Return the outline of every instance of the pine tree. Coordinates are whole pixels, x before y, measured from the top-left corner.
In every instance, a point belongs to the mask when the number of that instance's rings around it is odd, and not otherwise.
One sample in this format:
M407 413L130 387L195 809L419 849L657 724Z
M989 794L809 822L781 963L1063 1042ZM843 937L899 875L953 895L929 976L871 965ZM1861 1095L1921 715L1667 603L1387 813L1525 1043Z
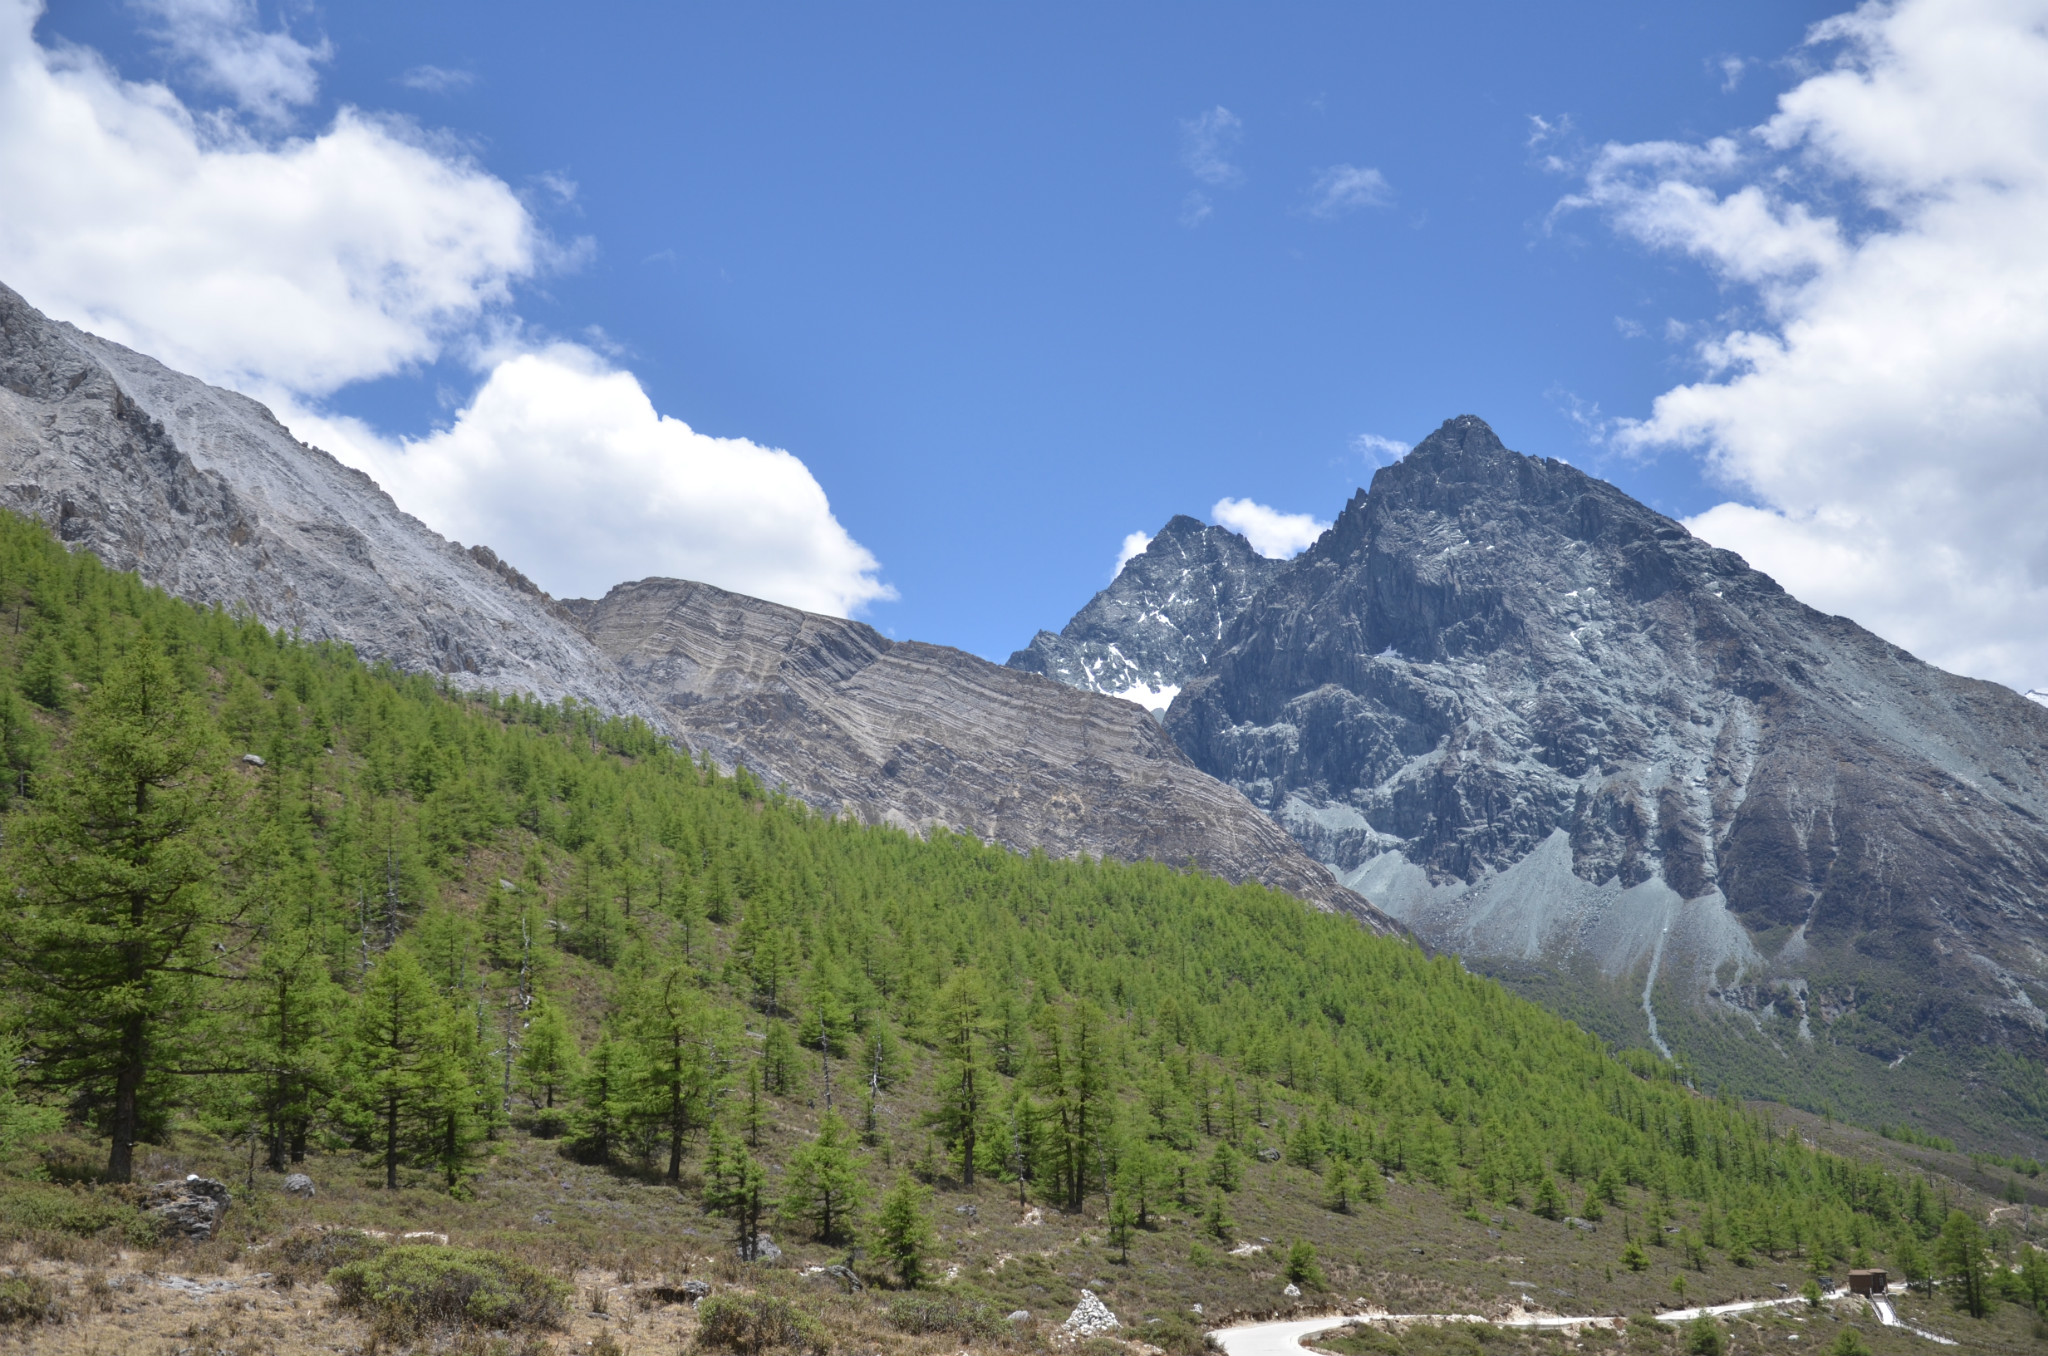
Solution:
M1227 1140L1217 1144L1211 1155L1207 1170L1207 1179L1210 1185L1224 1192L1235 1192L1242 1186L1243 1160Z
M331 979L318 935L281 909L269 922L261 958L240 987L245 1001L238 1015L249 1065L249 1099L264 1131L267 1165L274 1173L304 1159L311 1128L336 1087L335 1036L348 995Z
M1562 1219L1567 1211L1567 1204L1554 1179L1545 1174L1539 1184L1532 1212L1540 1217L1554 1221Z
M1939 1264L1956 1306L1979 1319L1986 1317L1994 1306L1992 1260L1988 1254L1988 1239L1974 1217L1961 1210L1953 1210L1943 1226L1938 1246Z
M1136 1230L1136 1212L1127 1196L1121 1192L1116 1192L1111 1199L1106 1224L1106 1237L1109 1246L1118 1251L1120 1263L1129 1264L1129 1247Z
M217 972L214 946L233 917L214 888L226 842L221 818L232 797L217 736L197 702L180 684L172 664L147 637L140 637L86 705L57 768L29 809L11 822L6 844L5 959L26 1005L26 1031L36 1080L101 1113L109 1135L108 1179L130 1181L135 1140L179 1048L179 1036L197 1014L201 981Z
M396 1189L401 1165L440 1160L451 1104L470 1093L448 1046L446 1015L423 968L407 948L398 947L380 957L357 1002L351 1036L342 1071L344 1119L354 1128L357 1139L383 1161L386 1189Z
M980 981L971 970L956 971L939 993L936 1003L935 1030L941 1063L937 1106L926 1121L939 1131L948 1149L957 1154L963 1185L971 1190L974 1183L978 1134L986 1116L993 1085L984 1050L986 1034L985 1002Z
M829 1110L821 1118L817 1136L791 1154L783 1179L782 1213L792 1224L808 1226L816 1238L828 1242L835 1241L864 1194L862 1178L851 1151L850 1134L843 1120Z
M590 1162L609 1163L621 1147L633 1113L632 1096L638 1072L634 1065L632 1046L605 1034L587 1057L584 1074L578 1088L579 1106L574 1119L573 1131L577 1148Z
M1299 1238L1290 1246L1284 1266L1284 1273L1288 1281L1306 1290L1322 1290L1325 1286L1325 1279L1318 1262L1315 1248L1309 1240Z
M908 1177L903 1177L884 1197L869 1232L869 1244L871 1252L893 1266L903 1287L914 1288L923 1283L925 1266L934 1245L934 1233L927 1209L929 1191Z
M666 1180L679 1182L685 1137L708 1124L717 1094L716 1053L719 1042L713 1030L711 1016L688 971L676 964L662 971L631 1006L636 1010L632 1029L641 1081L637 1091L638 1119L660 1136L668 1152Z
M558 1097L574 1087L581 1077L582 1059L565 1015L551 1000L540 996L533 1004L517 1062L518 1087L536 1109L554 1110Z
M1357 1186L1348 1166L1341 1160L1333 1158L1325 1178L1324 1189L1325 1202L1328 1208L1339 1213L1349 1213Z
M26 706L0 676L0 812L8 809L16 799L28 796L32 788L32 779L46 757L47 742Z
M736 1142L715 1125L710 1134L704 1173L704 1204L707 1211L727 1215L734 1221L736 1250L743 1261L757 1260L762 1220L773 1205L768 1195L766 1171L743 1144Z
M1231 1242L1237 1225L1227 1212L1225 1194L1219 1190L1211 1194L1203 1219L1203 1226L1206 1232L1221 1242Z
M761 1063L761 1075L765 1089L775 1095L786 1096L794 1091L797 1066L796 1047L786 1024L778 1020L768 1022Z

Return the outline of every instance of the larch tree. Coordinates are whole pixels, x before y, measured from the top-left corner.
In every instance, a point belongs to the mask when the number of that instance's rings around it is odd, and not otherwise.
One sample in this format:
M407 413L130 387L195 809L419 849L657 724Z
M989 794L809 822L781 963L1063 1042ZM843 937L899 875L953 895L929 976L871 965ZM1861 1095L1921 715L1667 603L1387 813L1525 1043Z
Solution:
M941 1064L937 1106L927 1118L939 1132L948 1148L958 1155L963 1185L971 1191L975 1180L978 1133L988 1115L988 1102L994 1091L994 1080L988 1068L985 1050L987 1027L983 986L972 970L960 970L947 980L935 1002L934 1024Z
M342 1072L344 1120L354 1128L357 1139L383 1162L386 1189L398 1188L400 1166L423 1161L442 1164L451 1115L459 1114L470 1093L447 1027L445 1010L420 962L402 945L378 958L357 1001L354 1024Z
M217 731L164 652L145 634L107 672L102 686L89 698L54 771L28 809L8 825L5 866L13 888L4 902L7 963L24 1002L31 1063L37 1081L90 1108L109 1134L108 1180L132 1180L134 1148L153 1099L171 1074L200 1071L179 1065L179 1035L196 1017L201 983L216 976L220 942L233 912L216 887L228 846L223 811L236 798Z

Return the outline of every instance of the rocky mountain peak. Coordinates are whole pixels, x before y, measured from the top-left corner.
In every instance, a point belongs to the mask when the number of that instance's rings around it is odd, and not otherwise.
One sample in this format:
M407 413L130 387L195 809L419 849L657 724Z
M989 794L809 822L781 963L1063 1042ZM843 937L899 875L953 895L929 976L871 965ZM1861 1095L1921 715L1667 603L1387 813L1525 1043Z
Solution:
M1058 634L1041 630L1028 647L1011 655L1008 667L1041 674L1071 686L1134 700L1157 713L1163 712L1188 678L1202 669L1230 624L1283 564L1258 555L1243 536L1187 515L1175 515L1160 530L1145 550L1125 563L1115 580L1079 611Z

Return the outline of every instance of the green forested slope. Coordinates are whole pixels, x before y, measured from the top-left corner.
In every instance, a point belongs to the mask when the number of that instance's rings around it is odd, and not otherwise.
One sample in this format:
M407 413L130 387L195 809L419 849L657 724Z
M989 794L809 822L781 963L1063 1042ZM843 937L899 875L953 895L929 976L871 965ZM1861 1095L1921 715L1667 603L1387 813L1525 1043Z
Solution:
M5 1103L0 1130L18 1142L58 1115L105 1138L112 1175L130 1172L130 1145L189 1126L258 1140L274 1169L321 1148L353 1147L397 1188L459 1191L513 1129L555 1118L578 1153L702 1183L714 1207L743 1214L776 1198L825 1234L835 1166L873 1122L873 1101L916 1093L951 1178L998 1177L1055 1207L1204 1197L1232 1176L1232 1147L1270 1142L1341 1195L1377 1193L1382 1174L1438 1186L1459 1210L1515 1199L1553 1217L1627 1203L1653 1228L1666 1216L1695 1222L1683 1241L1734 1259L1804 1249L1822 1265L1859 1247L1909 1251L1942 1223L1925 1183L1815 1150L1733 1102L1694 1094L1649 1056L1614 1057L1577 1028L1442 959L1273 893L1148 865L1059 861L826 820L756 784L692 763L639 725L513 699L475 698L162 596L12 516L0 519L0 761L5 763L4 1002L21 1101ZM807 1094L828 1073L852 1140L756 1167L746 1142L760 1106L790 1092L800 1071Z

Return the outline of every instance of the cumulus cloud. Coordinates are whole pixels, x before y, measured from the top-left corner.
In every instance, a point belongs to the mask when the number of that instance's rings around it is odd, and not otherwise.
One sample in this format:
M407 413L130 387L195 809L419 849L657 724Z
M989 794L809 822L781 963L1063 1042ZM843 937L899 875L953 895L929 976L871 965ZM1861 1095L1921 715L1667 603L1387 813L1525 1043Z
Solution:
M1182 121L1182 163L1199 182L1218 187L1234 185L1242 180L1242 170L1230 159L1243 137L1243 122L1228 109L1219 105L1193 118Z
M345 109L321 135L271 144L195 115L162 86L126 82L88 50L44 51L32 37L38 7L23 0L0 0L0 183L7 185L8 208L0 214L0 276L41 308L215 381L265 395L281 390L318 395L435 357L540 265L546 245L519 199L503 182L404 124Z
M1740 320L1695 327L1700 377L1659 395L1646 418L1616 427L1624 448L1694 447L1751 501L1720 504L1690 523L1703 537L1741 552L1816 607L1848 615L1942 666L2026 687L2048 676L2048 325L2048 7L2039 0L1902 0L1869 4L1814 27L1803 55L1821 68L1784 94L1764 125L1701 143L1656 142L1604 147L1570 205L1596 207L1638 242L1695 257L1738 293Z
M1311 186L1307 210L1312 216L1331 219L1362 208L1383 206L1392 200L1391 187L1378 169L1341 164L1322 171Z
M1216 523L1242 535L1260 555L1277 559L1290 558L1308 547L1330 527L1330 523L1316 520L1309 514L1287 514L1250 500L1225 497L1212 506L1211 515Z
M1122 543L1112 575L1114 579L1131 560L1148 549L1153 539L1150 535L1140 531L1135 531L1126 535Z
M284 30L262 31L254 0L137 0L137 7L151 20L150 32L177 66L200 86L229 96L242 110L267 122L280 123L316 97L319 81L316 67L331 58L332 46L323 38L315 45L305 44Z
M559 344L501 360L450 427L419 439L392 443L359 426L328 424L322 430L329 444L384 485L407 508L457 540L487 543L557 596L600 596L614 583L654 574L688 578L818 612L843 615L896 593L876 578L879 564L835 519L823 489L797 456L740 438L713 438L657 411L635 378L582 346Z
M736 439L708 438L655 411L635 379L584 348L523 343L512 288L563 259L513 190L449 143L401 121L345 108L316 136L263 135L228 115L197 114L161 85L129 82L86 49L45 50L34 39L34 0L0 0L0 276L42 310L270 403L296 432L374 474L403 506L446 535L489 544L554 591L590 592L652 573L680 574L816 610L843 612L889 595L871 558L832 516L823 491L795 455ZM474 364L481 385L450 429L406 443L328 414L321 401L343 387L452 355ZM227 31L220 52L284 50L247 31L255 12L231 0L154 0L165 33ZM288 81L244 73L252 118L298 97Z

